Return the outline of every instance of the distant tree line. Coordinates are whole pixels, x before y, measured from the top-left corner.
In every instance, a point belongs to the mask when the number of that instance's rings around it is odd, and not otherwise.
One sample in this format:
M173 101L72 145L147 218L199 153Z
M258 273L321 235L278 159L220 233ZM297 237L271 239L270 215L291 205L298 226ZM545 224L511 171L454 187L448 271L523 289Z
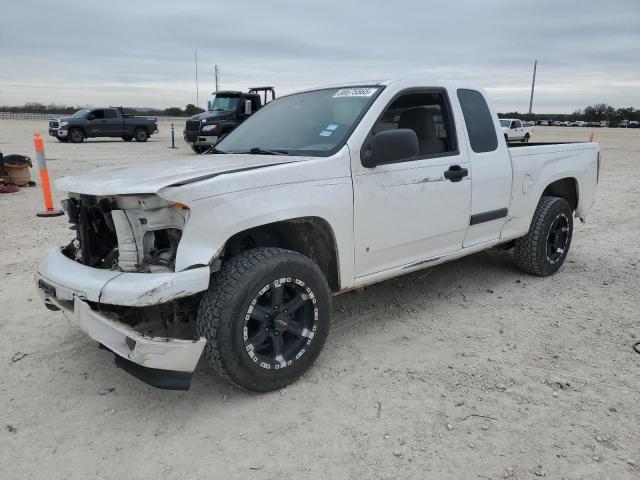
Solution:
M29 102L22 106L0 106L0 111L8 112L23 113L65 114L71 114L83 108L95 108L88 106L81 106L71 107L73 106L60 105L52 103L47 105L35 102ZM187 104L184 109L177 107L170 107L163 110L159 109L125 108L125 111L132 114L154 116L173 116L177 117L184 116L191 116L205 111L192 104Z
M606 121L611 126L616 126L623 121L640 121L640 110L633 107L617 108L611 106L604 103L597 104L588 106L583 109L579 109L570 114L531 114L515 112L498 113L499 118L515 118L530 121L540 120L561 121L588 121L586 122Z

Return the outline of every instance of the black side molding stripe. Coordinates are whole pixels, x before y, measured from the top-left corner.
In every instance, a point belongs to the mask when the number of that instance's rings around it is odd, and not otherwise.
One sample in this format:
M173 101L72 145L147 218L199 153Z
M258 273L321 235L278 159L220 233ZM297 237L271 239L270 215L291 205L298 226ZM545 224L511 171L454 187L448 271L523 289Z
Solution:
M470 220L470 225L474 225L485 222L506 217L508 212L508 208L499 209L482 213L471 215Z

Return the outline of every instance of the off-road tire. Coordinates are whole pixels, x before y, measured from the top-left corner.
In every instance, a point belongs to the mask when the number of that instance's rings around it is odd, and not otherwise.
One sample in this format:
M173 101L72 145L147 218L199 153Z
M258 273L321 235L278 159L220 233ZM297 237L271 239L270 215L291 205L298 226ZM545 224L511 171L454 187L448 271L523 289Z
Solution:
M134 137L129 135L125 136L122 136L122 138L124 141L128 142L132 141Z
M295 381L310 368L322 350L329 331L330 321L330 291L324 275L315 263L307 257L295 252L279 248L256 248L243 252L222 264L221 270L213 275L208 290L202 295L197 314L197 332L207 340L204 351L206 360L220 376L231 383L252 391L264 392L281 388ZM254 304L258 294L268 285L273 285L276 280L285 278L301 280L313 293L314 302L311 307L318 310L313 337L305 344L303 354L284 367L264 368L250 355L245 338L245 323L249 315L249 307Z
M211 147L209 146L197 145L191 145L191 149L196 153L199 154L203 154L210 150Z
M68 135L69 141L73 143L81 143L85 140L85 136L83 131L77 128L73 128L69 130Z
M149 133L148 132L145 128L141 127L138 127L134 132L134 137L137 143L138 142L145 142L147 141L149 137Z
M536 209L527 235L515 240L515 256L518 267L525 272L537 276L547 276L556 272L564 262L567 256L571 242L573 231L573 209L565 199L548 196L542 196ZM556 260L549 259L548 246L552 227L559 220L566 223L568 229L566 238L563 242L562 251Z

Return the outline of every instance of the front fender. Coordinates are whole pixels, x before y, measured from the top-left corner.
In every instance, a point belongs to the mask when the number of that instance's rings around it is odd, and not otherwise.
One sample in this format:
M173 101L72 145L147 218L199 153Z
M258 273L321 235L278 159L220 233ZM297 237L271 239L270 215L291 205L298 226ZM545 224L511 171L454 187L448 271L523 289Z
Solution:
M353 213L352 186L350 177L282 184L218 195L189 202L190 216L182 235L176 258L176 272L195 265L207 265L212 263L221 253L228 239L234 235L249 229L276 222L305 217L318 217L326 221L333 231L336 244L341 284L343 288L353 283Z

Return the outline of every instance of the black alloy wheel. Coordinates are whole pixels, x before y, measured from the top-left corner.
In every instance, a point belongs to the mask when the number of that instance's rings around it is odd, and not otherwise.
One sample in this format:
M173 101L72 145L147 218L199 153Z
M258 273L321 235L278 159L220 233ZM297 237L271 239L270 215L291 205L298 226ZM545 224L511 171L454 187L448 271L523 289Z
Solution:
M565 213L559 213L553 221L547 237L546 254L547 260L554 265L564 254L568 243L570 230L569 221Z
M277 369L288 367L305 353L307 346L311 344L317 328L318 312L314 292L302 280L291 278L281 278L263 287L253 299L245 315L243 336L245 348L251 360L262 368Z
M146 142L149 136L147 130L143 128L138 128L134 133L135 140L138 142Z

